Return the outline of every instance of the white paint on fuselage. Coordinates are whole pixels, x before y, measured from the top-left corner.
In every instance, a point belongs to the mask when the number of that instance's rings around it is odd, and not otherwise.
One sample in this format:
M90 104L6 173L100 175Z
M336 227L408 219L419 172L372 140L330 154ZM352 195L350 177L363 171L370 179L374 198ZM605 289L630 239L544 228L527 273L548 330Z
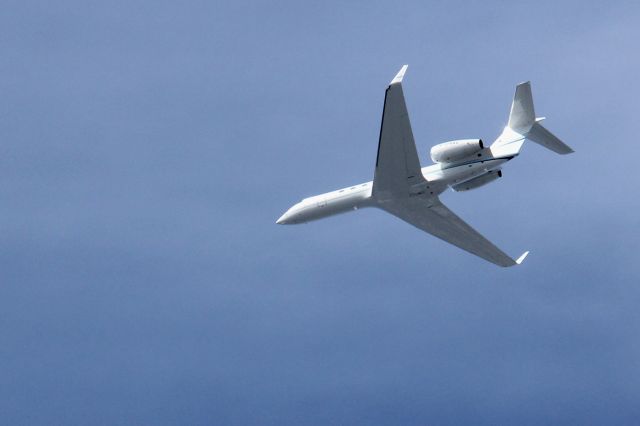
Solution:
M377 202L372 195L372 181L364 183L307 198L294 205L278 219L277 224L295 224L307 222L366 207L376 206ZM479 158L476 154L472 157L453 163L440 163L431 165L421 169L424 178L429 184L430 195L438 195L445 191L447 187L469 180L496 169L517 155L495 158L489 149L484 149Z

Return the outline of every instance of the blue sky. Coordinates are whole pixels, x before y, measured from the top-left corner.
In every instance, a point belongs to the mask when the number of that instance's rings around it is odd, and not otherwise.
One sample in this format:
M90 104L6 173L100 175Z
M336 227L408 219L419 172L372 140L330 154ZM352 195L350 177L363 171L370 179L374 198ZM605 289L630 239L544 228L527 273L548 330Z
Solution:
M640 418L640 292L637 139L640 8L633 2L245 2L169 1L59 2L4 1L0 23L0 415L8 424L482 424L599 423L636 424ZM301 198L372 179L384 88L402 64L410 64L404 87L418 149L425 164L430 146L449 139L479 137L490 141L504 127L515 84L531 79L537 114L547 116L546 125L577 151L562 157L531 143L504 171L504 179L474 192L443 194L443 201L510 254L532 250L522 267L503 270L451 247L379 211L366 210L302 226L275 226L276 217Z

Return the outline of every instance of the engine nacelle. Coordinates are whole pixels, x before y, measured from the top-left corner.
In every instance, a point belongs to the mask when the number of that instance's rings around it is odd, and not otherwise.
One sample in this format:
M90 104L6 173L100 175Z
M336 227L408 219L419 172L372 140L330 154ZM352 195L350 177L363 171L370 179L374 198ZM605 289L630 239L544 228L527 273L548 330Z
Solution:
M494 170L488 172L485 174L477 177L468 181L451 186L454 191L461 192L470 190L478 188L487 184L503 176L501 170Z
M462 140L455 140L439 144L432 147L430 152L431 158L435 163L445 163L459 160L471 155L483 149L484 147L481 139L464 139Z

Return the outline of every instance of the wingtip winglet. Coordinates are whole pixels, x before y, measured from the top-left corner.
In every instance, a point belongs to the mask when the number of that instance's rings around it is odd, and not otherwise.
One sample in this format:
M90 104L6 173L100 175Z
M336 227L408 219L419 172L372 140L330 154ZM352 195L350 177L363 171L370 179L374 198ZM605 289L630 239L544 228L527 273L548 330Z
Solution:
M403 65L399 72L398 72L394 78L390 83L390 85L397 84L401 83L408 67L408 65L406 64L404 65Z
M525 259L529 253L529 251L526 251L515 261L517 265L520 265Z

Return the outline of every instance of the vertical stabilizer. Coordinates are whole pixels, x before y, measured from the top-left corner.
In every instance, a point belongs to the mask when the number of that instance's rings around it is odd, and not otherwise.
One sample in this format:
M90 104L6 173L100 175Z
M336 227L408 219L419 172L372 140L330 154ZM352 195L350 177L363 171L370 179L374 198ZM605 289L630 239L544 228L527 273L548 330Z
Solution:
M531 128L535 122L535 114L532 96L531 86L530 82L525 82L517 85L510 112L508 127L517 132L523 134L527 133Z

